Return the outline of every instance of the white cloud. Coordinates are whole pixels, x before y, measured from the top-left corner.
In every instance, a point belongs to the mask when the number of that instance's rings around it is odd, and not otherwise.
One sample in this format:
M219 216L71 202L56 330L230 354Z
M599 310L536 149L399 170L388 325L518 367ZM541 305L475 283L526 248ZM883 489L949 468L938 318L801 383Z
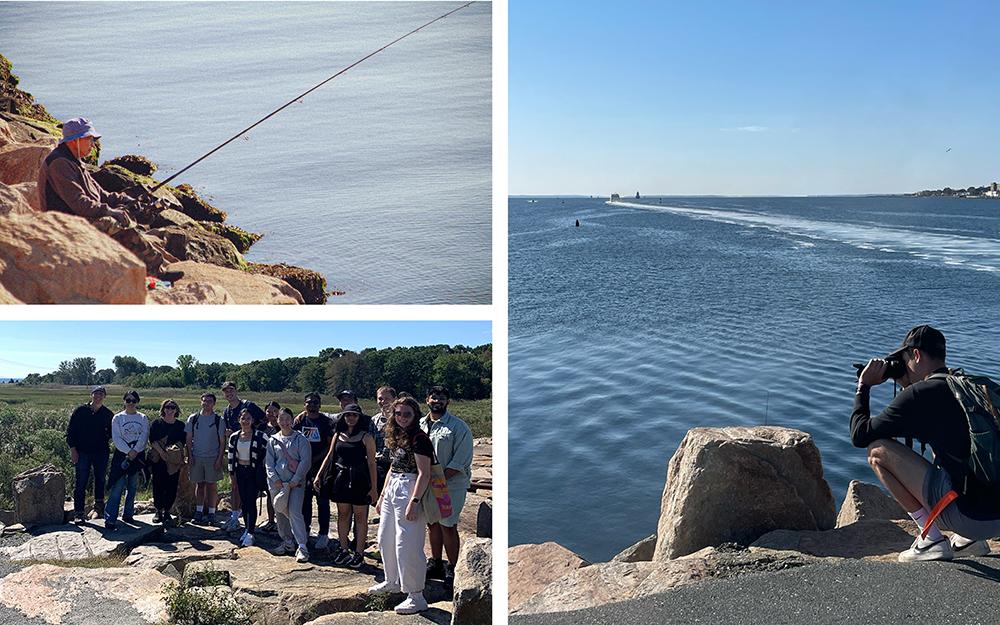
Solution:
M727 132L737 131L738 132L765 132L770 130L770 127L764 126L751 125L749 126L744 126L733 128L723 128L719 130Z

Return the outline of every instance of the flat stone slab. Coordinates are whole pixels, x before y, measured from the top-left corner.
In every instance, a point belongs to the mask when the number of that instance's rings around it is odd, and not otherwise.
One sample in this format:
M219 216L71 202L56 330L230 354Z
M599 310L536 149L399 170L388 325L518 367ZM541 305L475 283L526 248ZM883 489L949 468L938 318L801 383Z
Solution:
M437 625L449 625L452 616L449 603L442 602L430 605L429 609L421 613L412 615L399 615L392 611L375 611L364 613L349 613L329 614L308 622L306 625L408 625L433 623Z
M268 623L290 623L298 625L328 614L340 612L367 612L372 598L366 589L383 578L382 572L368 559L360 570L314 563L297 563L293 556L275 556L256 546L236 550L236 560L192 561L185 570L187 575L206 570L226 571L230 574L232 589L263 599ZM444 592L440 582L429 582L424 593L429 602L444 599ZM389 601L397 603L405 597L401 594L389 596Z
M182 574L189 563L206 560L235 559L237 547L234 543L228 540L187 541L187 539L176 542L152 543L136 547L124 561L125 565L139 568L156 570L160 572L166 572L172 567L174 572Z
M0 553L14 561L32 560L37 561L69 561L117 555L125 556L136 546L163 532L163 528L152 524L152 515L141 515L136 517L136 523L131 526L119 521L117 531L104 530L103 522L93 523L89 522L81 526L69 525L41 526L30 531L35 536L19 546L0 549Z
M29 619L37 619L53 625L102 623L109 625L166 622L167 615L162 593L164 586L172 580L159 572L148 569L142 570L120 567L99 569L67 568L46 564L27 567L0 579L0 605L17 612Z

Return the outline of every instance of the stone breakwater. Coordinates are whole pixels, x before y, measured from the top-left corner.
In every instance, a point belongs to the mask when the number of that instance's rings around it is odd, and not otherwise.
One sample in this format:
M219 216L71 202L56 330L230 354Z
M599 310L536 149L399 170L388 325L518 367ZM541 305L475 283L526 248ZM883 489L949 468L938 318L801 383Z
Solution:
M28 622L67 625L95 623L164 623L169 621L165 590L180 580L196 592L231 598L255 610L255 624L286 625L348 623L391 624L432 622L441 625L486 625L491 622L492 592L492 439L476 439L473 458L474 491L469 493L458 524L462 545L451 597L441 582L428 581L424 593L432 608L418 615L400 616L391 611L404 595L371 595L367 589L382 578L376 542L378 522L369 523L367 557L359 570L332 565L332 553L312 548L310 563L297 563L293 557L270 554L280 541L276 533L257 530L254 547L237 547L239 531L228 533L216 525L186 523L168 527L152 524L151 502L138 503L135 523L120 523L118 531L108 533L96 519L81 526L66 523L0 525L0 623ZM63 478L54 467L46 466L19 476L17 516L38 523L50 519L42 514L62 515L62 491L54 503L48 495L55 490L54 482ZM187 520L190 516L193 489L183 468L175 512ZM228 509L224 499L219 511Z
M143 230L160 240L166 250L181 261L169 267L186 272L172 287L148 289L144 265L130 252L79 216L40 212L37 180L40 164L61 138L61 125L30 94L17 88L18 82L7 59L0 54L0 303L211 304L324 304L328 298L326 278L313 271L284 264L248 263L243 256L261 236L226 222L228 214L204 200L189 185L165 186L156 192L157 209L131 215ZM157 185L155 163L140 155L123 155L100 163L93 153L86 166L104 190L141 198Z
M737 576L774 572L821 563L841 563L857 560L895 561L899 553L908 548L919 530L899 505L878 486L852 480L838 514L823 472L820 454L809 434L792 428L764 427L695 428L689 431L669 462L656 532L620 553L609 562L591 563L554 542L511 547L508 552L509 576L509 610L511 614L540 614L576 610L637 599L679 588ZM994 550L1000 549L1000 542L990 542Z

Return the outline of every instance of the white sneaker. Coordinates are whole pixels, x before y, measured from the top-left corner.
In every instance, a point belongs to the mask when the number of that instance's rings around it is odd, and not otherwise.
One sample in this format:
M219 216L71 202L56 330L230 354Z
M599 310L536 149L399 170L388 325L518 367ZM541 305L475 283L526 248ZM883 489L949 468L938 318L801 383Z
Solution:
M928 538L923 540L918 536L909 549L900 553L898 557L899 562L929 561L936 560L951 560L955 556L952 547L947 538L943 537L935 541Z
M370 587L368 590L369 593L397 593L402 591L398 583L391 583L387 581L383 581Z
M329 540L328 535L320 535L315 542L314 548L318 550L323 550L328 548Z
M970 541L956 534L952 536L950 543L955 557L962 557L985 556L991 554L991 548L986 540Z
M248 547L254 545L254 540L253 535L245 532L241 542L242 547Z
M428 609L428 605L421 591L417 593L410 593L406 599L394 608L394 611L399 614L415 614Z
M303 547L300 545L296 551L296 561L300 563L305 563L309 561L309 552Z

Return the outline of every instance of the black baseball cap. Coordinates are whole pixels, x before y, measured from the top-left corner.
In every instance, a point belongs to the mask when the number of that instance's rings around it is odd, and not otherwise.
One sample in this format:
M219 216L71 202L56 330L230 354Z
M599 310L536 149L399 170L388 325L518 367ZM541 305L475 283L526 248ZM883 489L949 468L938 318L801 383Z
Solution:
M944 335L938 330L928 325L920 325L911 329L907 334L901 346L886 357L886 359L898 358L905 350L912 348L916 348L928 353L931 356L943 359L946 354L946 341Z
M315 392L310 392L304 396L304 401L308 403L310 400L314 400L317 402L321 402L321 397L319 393Z
M356 414L360 416L365 416L362 410L358 404L349 404L342 410L340 414L343 415L348 413L352 413Z
M337 399L341 399L344 395L357 399L357 394L353 391L349 389L342 390L336 395Z
M98 385L93 387L91 391L91 395L98 393L104 394L105 396L107 395L107 391L104 385Z

